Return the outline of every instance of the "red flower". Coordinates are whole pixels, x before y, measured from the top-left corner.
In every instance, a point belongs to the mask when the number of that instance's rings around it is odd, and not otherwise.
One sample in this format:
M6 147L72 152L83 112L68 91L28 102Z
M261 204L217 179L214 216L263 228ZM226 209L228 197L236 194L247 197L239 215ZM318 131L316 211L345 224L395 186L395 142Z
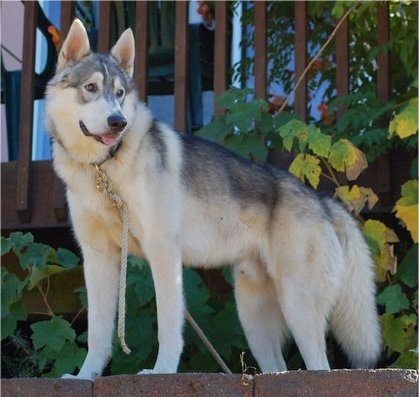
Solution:
M328 126L332 125L333 121L328 111L328 107L327 103L324 102L317 106L317 108L320 112L320 118L324 125Z
M199 6L197 10L197 11L203 18L205 23L208 28L213 28L213 21L214 19L210 8L206 1L202 0L198 0L197 2Z
M60 46L60 36L59 32L55 26L54 25L50 25L47 30L50 35L52 36L52 40L56 49L58 50Z
M286 99L282 96L274 94L270 94L269 105L269 110L268 110L270 114L275 114L282 106L285 100Z

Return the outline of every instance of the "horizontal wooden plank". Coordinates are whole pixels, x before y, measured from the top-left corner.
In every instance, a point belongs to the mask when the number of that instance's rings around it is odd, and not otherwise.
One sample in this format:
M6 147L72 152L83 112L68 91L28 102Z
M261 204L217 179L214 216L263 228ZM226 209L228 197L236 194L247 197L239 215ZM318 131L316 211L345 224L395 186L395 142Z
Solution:
M31 188L31 194L30 209L32 216L29 223L22 223L19 218L16 211L17 172L18 167L16 162L2 163L1 168L1 215L2 213L1 225L2 229L20 229L50 227L57 227L67 225L67 216L64 222L58 222L54 210L54 194L52 194L55 175L51 161L38 161L32 163L30 184Z

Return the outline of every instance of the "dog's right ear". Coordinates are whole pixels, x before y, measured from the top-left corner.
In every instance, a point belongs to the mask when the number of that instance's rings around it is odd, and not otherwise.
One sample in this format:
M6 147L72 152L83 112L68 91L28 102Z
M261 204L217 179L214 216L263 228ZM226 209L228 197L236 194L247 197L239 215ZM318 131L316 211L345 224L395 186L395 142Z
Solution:
M69 64L73 64L79 61L86 55L90 52L90 46L88 36L86 31L83 25L79 19L75 19L72 24L70 28L67 36L63 44L59 54L58 61L58 69L62 68Z

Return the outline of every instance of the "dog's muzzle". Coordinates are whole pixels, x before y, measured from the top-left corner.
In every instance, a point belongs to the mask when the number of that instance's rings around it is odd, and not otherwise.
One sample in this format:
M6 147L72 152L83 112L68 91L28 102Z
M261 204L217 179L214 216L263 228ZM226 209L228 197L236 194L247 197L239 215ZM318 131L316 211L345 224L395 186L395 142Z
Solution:
M79 125L82 132L85 136L94 138L97 141L108 146L112 146L116 144L120 133L126 127L127 123L126 119L120 114L113 114L107 118L108 129L112 132L108 133L100 134L96 135L91 133L83 122L83 121L79 120Z

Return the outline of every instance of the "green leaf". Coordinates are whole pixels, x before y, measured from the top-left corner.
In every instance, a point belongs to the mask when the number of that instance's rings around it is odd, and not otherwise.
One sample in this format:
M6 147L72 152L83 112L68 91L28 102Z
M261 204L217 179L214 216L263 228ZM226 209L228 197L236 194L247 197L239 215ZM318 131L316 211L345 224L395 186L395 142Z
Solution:
M33 244L34 240L33 236L31 233L27 233L23 234L22 232L14 232L9 235L8 239L12 245L14 250L20 252L22 249L27 247Z
M258 126L259 129L261 134L267 136L271 134L274 130L274 119L272 115L268 113L264 112L261 114L261 118L259 123Z
M339 139L331 148L328 160L334 169L338 171L345 172L348 180L353 180L357 179L360 174L363 170L367 168L368 164L365 156L363 152L361 151L348 140L346 139Z
M8 312L2 312L1 321L1 340L3 340L10 336L14 335L18 321L26 321L28 316L27 309L19 302L12 304L9 308Z
M418 179L418 174L419 176L418 170L419 160L417 155L412 161L409 169L409 173L411 178L414 179Z
M418 98L412 98L404 108L393 119L389 124L389 137L391 137L396 133L400 138L404 139L417 133L418 131Z
M401 186L401 198L396 202L400 205L408 206L411 205L418 204L418 181L419 180L415 179L414 180L410 180L405 183Z
M255 160L264 161L267 159L268 151L264 142L261 137L254 134L244 134L239 134L228 136L225 141L225 147L239 155L246 158Z
M337 19L341 18L346 10L350 8L354 3L354 1L344 0L339 0L335 2L333 7L331 11L331 15Z
M139 305L141 307L146 305L154 299L155 293L154 289L154 285L150 268L147 262L139 258L129 256L129 263L127 281L127 286L132 288L133 294L127 297L127 304L128 302L128 298L132 299L131 305L135 306Z
M78 265L80 261L79 257L72 252L66 249L62 248L58 248L57 253L56 251L58 264L62 266L68 270L74 268Z
M379 318L381 319L382 333L385 345L389 346L393 350L398 352L402 352L404 348L405 331L404 326L400 318L396 318L390 313L385 313Z
M210 140L218 143L222 143L224 141L225 137L233 133L233 128L225 123L225 116L219 118L214 120L210 123L203 127L199 130L195 132L195 136Z
M139 311L127 312L126 325L126 340L127 344L132 350L131 354L127 356L121 349L119 340L115 332L113 339L113 352L111 366L111 371L113 375L118 374L125 374L136 373L139 368L148 367L152 365L152 359L156 358L153 354L157 348L157 333L154 327L156 324L156 315L149 310L145 312L144 308L139 308Z
M413 351L408 350L410 351L404 351L398 358L391 366L391 368L399 368L418 369L418 355Z
M222 269L222 274L224 279L230 286L234 286L234 284L233 271L231 266L224 266Z
M10 252L13 247L12 243L6 238L2 236L1 237L1 256L2 256Z
M50 246L40 243L34 243L29 246L20 259L20 263L23 269L27 269L33 267L37 267L42 268L46 266L48 262L50 255L56 253Z
M409 301L406 295L402 290L400 284L390 285L385 288L377 297L377 303L384 305L386 309L386 313L397 313L402 310L409 308Z
M415 244L409 251L399 266L398 265L397 275L402 281L406 285L411 288L415 288L418 284L418 244Z
M228 110L233 110L237 109L238 105L242 104L246 101L246 97L254 91L248 88L243 89L239 89L231 86L231 88L219 95L216 99L216 103L220 106Z
M59 378L65 373L72 373L78 368L80 368L83 363L87 353L87 349L78 347L76 343L72 343L67 340L62 348L59 353L50 357L55 359L52 369L44 376L49 377Z
M28 288L30 290L34 288L39 282L48 277L55 274L61 273L66 270L63 267L55 265L48 265L44 267L33 267L29 277L29 281Z
M300 146L300 150L303 149L308 137L308 129L307 125L303 122L297 119L293 119L285 125L280 127L278 131L280 136L283 138L284 147L287 151L291 151L293 147L294 143L294 139L298 139Z
M216 313L213 322L212 335L212 339L216 345L216 351L224 357L230 357L232 352L233 342L237 333L237 327L240 327L236 309L235 303L230 301L225 303L224 307Z
M184 286L185 295L187 306L191 311L195 311L200 313L200 315L207 314L212 312L206 304L210 296L208 289L202 279L196 271L192 269L188 268L184 268L183 272Z
M85 286L81 286L83 287L76 288L74 291L74 292L79 294L79 298L83 308L87 310L88 306L87 299L87 291Z
M328 135L322 133L318 128L309 125L308 130L308 145L310 149L315 154L322 157L327 158L329 154L331 146L331 137Z
M267 110L267 105L265 101L259 99L255 99L255 100L237 107L234 111L230 111L226 116L226 123L235 127L241 132L248 132L254 130L255 122L259 122L262 116L262 112Z
M22 281L15 275L9 272L3 267L1 267L1 285L2 283L1 292L1 336L2 340L13 334L16 328L17 322L26 320L28 314L26 308L21 304L20 300L22 296L22 292L27 282L26 279Z
M31 327L33 333L31 337L34 346L37 351L47 346L51 349L58 352L62 349L66 341L75 342L76 334L68 321L54 315L50 320L42 321L32 324Z

